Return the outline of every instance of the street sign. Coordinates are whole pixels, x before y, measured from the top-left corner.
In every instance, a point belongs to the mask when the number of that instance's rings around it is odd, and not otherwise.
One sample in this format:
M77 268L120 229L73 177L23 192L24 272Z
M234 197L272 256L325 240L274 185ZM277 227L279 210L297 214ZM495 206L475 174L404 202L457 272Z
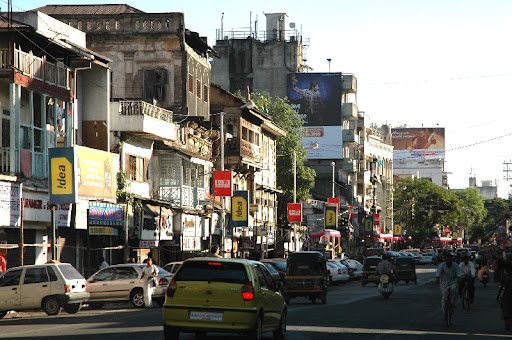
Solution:
M302 222L302 204L300 203L288 203L287 207L288 215L288 222Z
M50 168L49 175L49 200L50 204L67 203L77 203L77 188L75 178L75 157L74 150L71 146L65 148L49 148L49 163Z
M374 215L374 225L380 225L380 214L376 213Z
M371 217L365 217L364 222L364 229L365 233L373 233L373 218Z
M337 219L338 211L338 206L336 205L326 205L325 208L325 217L324 215L325 223L325 228L328 229L336 229L337 225L338 217Z
M393 232L394 236L398 236L397 237L402 235L402 229L400 223L395 223L394 226Z
M232 226L237 227L248 227L248 213L249 209L248 200L249 191L235 191L231 200L231 206Z
M215 196L228 197L232 197L232 175L231 171L214 171L213 176L213 190Z

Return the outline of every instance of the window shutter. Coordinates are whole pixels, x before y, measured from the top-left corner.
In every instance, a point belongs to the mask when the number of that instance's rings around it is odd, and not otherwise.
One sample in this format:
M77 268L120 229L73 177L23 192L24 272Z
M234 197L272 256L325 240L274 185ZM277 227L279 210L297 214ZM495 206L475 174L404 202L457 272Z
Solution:
M143 97L153 99L154 97L155 77L155 71L153 70L144 70L143 77L143 82L144 90Z

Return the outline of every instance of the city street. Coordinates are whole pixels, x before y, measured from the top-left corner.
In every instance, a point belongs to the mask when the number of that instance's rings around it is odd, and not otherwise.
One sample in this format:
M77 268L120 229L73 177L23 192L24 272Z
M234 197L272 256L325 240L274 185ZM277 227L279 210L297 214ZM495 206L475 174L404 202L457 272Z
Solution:
M341 285L329 287L328 300L326 306L318 302L314 304L305 299L292 299L289 306L288 317L287 339L415 339L452 339L460 337L466 339L479 339L512 338L512 332L505 332L498 307L495 301L497 286L494 282L484 287L477 281L475 303L470 311L463 311L459 302L454 317L454 325L449 328L443 325L440 310L440 292L434 281L435 266L417 266L418 284L398 284L392 296L387 301L378 293L375 285L370 284L363 288L358 280ZM108 305L102 310L93 310L86 308L74 315L63 312L53 318L41 312L10 314L0 320L1 333L0 338L17 339L96 339L163 339L161 308L145 309L135 309L127 305ZM208 334L207 339L238 339L240 335ZM195 334L182 334L179 339L195 339ZM263 338L270 339L273 335L267 332Z

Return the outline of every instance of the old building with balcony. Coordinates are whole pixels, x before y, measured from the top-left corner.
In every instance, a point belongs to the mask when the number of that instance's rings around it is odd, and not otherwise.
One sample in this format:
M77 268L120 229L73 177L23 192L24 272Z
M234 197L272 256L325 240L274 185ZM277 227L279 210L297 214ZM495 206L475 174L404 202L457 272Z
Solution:
M1 214L0 233L4 235L0 250L7 257L8 267L23 264L44 263L53 258L72 263L82 272L86 266L87 214L89 198L98 199L102 194L100 189L108 189L104 180L101 188L96 186L98 194L91 198L86 191L87 181L80 181L77 186L79 204L59 204L55 206L54 224L52 221L52 207L49 200L49 149L81 146L84 152L95 152L85 147L95 144L81 122L95 120L104 121L108 112L109 94L108 87L109 81L108 58L86 48L84 33L39 12L4 13L0 25L0 113L2 117L0 160L0 183L4 207ZM94 145L102 157L108 155L108 142ZM109 182L109 195L104 196L105 200L115 202L115 192ZM81 167L85 158L81 158L75 165L75 170L82 170L82 177L86 172ZM116 171L108 163L108 173Z
M276 140L287 133L272 122L272 118L256 107L252 101L244 101L217 85L212 84L211 91L212 114L215 118L215 122L217 126L223 122L225 134L224 149L224 168L233 172L234 190L243 190L248 191L249 203L249 226L233 228L232 233L234 256L240 257L261 256L267 257L276 252L276 238L282 231L277 228L277 196L276 157ZM221 159L217 158L216 168L221 168L217 165ZM214 150L219 150L218 142ZM226 249L229 253L232 249Z
M134 210L130 212L130 256L142 261L149 251L159 264L199 253L208 249L212 241L212 231L217 223L217 212L214 204L207 204L213 167L212 156L212 143L218 136L213 132L210 120L210 91L211 69L208 59L214 52L198 34L186 29L184 13L146 13L127 5L48 5L38 9L86 33L88 47L99 51L112 59L110 65L112 72L112 103L110 107L111 128L108 133L100 136L109 139L110 148L120 154L120 168L125 177L128 189L135 198Z

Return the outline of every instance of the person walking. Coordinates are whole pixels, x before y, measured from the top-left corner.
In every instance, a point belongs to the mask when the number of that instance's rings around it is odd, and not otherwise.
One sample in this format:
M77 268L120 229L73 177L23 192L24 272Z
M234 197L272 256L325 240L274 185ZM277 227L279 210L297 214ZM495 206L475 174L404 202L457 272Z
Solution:
M144 284L143 285L144 303L146 308L152 308L152 296L154 288L158 283L155 281L159 271L157 267L153 264L153 260L150 256L147 260L146 265L143 270L139 281Z

